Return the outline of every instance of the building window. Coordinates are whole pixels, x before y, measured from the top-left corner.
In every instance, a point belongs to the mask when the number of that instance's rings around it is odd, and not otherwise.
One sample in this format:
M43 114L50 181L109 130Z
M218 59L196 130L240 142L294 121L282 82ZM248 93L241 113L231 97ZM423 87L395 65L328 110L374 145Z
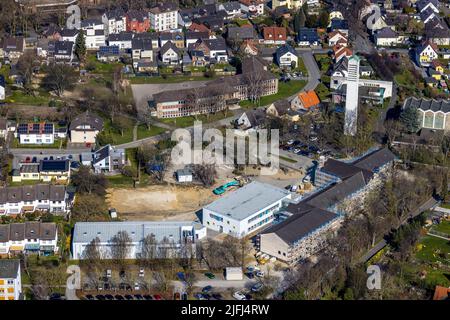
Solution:
M444 114L440 113L437 113L435 116L435 121L434 128L437 129L443 129L444 127Z

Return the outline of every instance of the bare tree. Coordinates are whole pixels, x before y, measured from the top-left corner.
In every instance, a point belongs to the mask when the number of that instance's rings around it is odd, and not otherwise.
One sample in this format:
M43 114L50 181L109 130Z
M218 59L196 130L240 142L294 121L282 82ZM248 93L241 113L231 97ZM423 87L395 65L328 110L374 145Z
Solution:
M102 254L100 250L100 240L97 236L88 244L83 252L83 259L87 261L88 267L94 266L98 265L99 262L102 258Z
M157 258L157 251L158 243L156 239L154 234L148 234L144 239L142 243L142 246L141 253L140 257L143 262L148 265L150 260Z
M260 99L263 94L264 85L263 74L264 73L260 72L255 71L255 72L248 73L244 75L244 81L247 87L247 95L250 100L255 103L259 103Z
M126 259L128 259L130 254L131 248L131 244L132 240L128 233L125 231L119 231L111 240L111 256L115 261L123 266Z
M216 175L217 173L214 164L204 164L202 165L198 164L193 166L193 174L195 178L202 182L202 184L206 187L212 186L214 184Z

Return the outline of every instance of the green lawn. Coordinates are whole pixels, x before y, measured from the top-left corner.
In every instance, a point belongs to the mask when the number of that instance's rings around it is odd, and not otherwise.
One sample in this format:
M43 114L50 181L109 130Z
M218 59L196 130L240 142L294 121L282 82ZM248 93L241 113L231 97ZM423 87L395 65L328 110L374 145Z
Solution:
M302 72L303 76L308 76L308 72L303 60L301 57L298 57L298 65L296 69L296 71L298 71Z
M420 260L424 262L440 262L444 264L450 265L450 241L439 238L430 236L424 236L420 242L422 249L417 252L416 257Z
M324 54L318 54L314 55L314 57L316 60L322 73L326 73L330 67L332 63L332 61L330 57L328 55Z
M107 176L108 183L109 187L117 188L120 187L132 187L133 185L133 179L132 177L128 177L120 174L119 175L111 176Z
M435 226L433 226L433 230L440 232L445 233L449 235L450 235L450 221L442 221L441 223Z
M29 105L48 106L49 102L51 99L51 97L47 92L43 91L39 91L37 96L32 95L28 95L23 92L24 91L18 90L13 90L11 96L7 97L6 102L9 103L27 104Z
M176 83L188 81L203 81L212 80L212 78L201 76L196 77L179 75L180 76L166 76L165 78L161 77L147 77L143 76L131 77L129 79L131 84L149 84L170 83Z
M33 185L40 184L43 182L40 180L24 180L20 182L12 182L12 180L9 184L9 186L13 187L20 186Z
M124 64L111 62L105 63L98 61L96 55L89 55L87 59L87 63L92 65L96 68L90 72L95 73L114 73L115 69L118 67L123 67L123 65Z
M162 133L166 131L166 129L152 125L150 128L150 130L147 129L147 126L142 124L143 125L139 125L137 131L137 138L138 140L141 139L157 135Z
M289 97L300 91L305 85L307 81L299 80L292 80L286 83L284 82L279 82L278 87L278 93L273 95L262 97L260 100L260 106L264 106L269 105L276 101L284 99ZM247 108L248 107L257 107L252 101L244 100L239 103L241 107Z
M104 129L102 133L103 135L111 137L110 138L111 143L115 145L130 142L133 140L133 125L123 130L123 135L117 129L112 126L110 120L106 120L108 121L105 121Z

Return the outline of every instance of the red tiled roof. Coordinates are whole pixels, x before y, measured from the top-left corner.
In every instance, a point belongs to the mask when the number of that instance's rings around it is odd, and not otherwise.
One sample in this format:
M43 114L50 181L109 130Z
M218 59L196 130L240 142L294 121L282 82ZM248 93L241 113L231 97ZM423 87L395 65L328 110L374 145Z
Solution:
M302 104L305 109L308 109L319 104L321 102L320 101L317 95L314 90L309 90L311 91L302 92L298 94L298 96Z
M264 26L263 31L264 40L276 40L280 41L284 40L284 42L287 38L287 32L286 28L282 27L265 27Z

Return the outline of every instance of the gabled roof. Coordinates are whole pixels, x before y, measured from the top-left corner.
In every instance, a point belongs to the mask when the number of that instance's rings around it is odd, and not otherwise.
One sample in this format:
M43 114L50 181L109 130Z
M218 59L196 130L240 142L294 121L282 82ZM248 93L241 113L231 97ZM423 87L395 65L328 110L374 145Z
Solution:
M290 108L290 103L285 99L276 101L272 104L276 110L278 114L278 116L282 116L288 113L288 112Z
M385 164L395 160L396 156L387 148L382 148L359 159L352 163L354 166L365 170L373 172L377 171L381 167L385 165Z
M302 104L305 109L308 109L317 105L320 104L320 100L314 90L309 90L311 91L302 92L298 94L298 96Z
M16 52L23 52L24 50L24 38L22 37L11 37L3 39L2 44L3 50L7 52L13 51Z
M5 279L14 279L19 276L18 275L20 266L20 260L16 259L0 259L0 278Z
M430 110L435 112L440 111L444 112L445 113L449 113L450 111L450 102L449 100L441 99L439 100L422 98L410 97L405 100L403 107L404 109L406 108L415 107L424 111Z
M255 37L255 31L252 26L244 26L240 27L228 27L228 32L227 36L229 39L238 40L254 39Z
M319 40L319 37L317 33L317 30L313 28L300 28L300 30L298 32L297 41L303 41L314 42Z
M331 30L337 30L335 29L342 30L348 30L348 21L344 19L336 19L336 18L331 20L330 29Z
M148 39L134 38L132 41L132 49L135 50L143 50L147 51L152 50L152 39Z
M108 41L116 41L114 42L121 41L132 41L133 37L133 33L131 32L121 32L117 34L110 34L108 38Z
M245 112L245 113L252 127L256 127L262 124L266 118L266 115L264 111L260 109L255 109Z
M276 50L276 54L277 58L279 58L283 56L288 52L296 56L297 56L297 54L294 48L292 48L289 44L288 46L287 44L277 48Z
M74 119L70 122L69 130L77 130L77 127L89 125L91 128L91 130L101 131L103 128L103 119L96 115L88 111L85 112L79 115ZM82 128L84 129L80 129L80 130L85 131L89 129Z
M201 24L193 22L189 27L188 30L194 32L207 32L209 34L211 32L210 29L203 24Z
M64 55L71 56L73 51L74 42L70 41L57 41L56 43L55 41L54 54L57 55Z
M398 33L393 30L392 29L388 27L384 27L376 33L376 37L381 39L384 38L396 38L398 37Z
M108 157L109 157L110 153L111 146L109 145L107 145L95 151L93 155L93 164L96 164L102 161Z
M170 50L172 50L178 55L182 54L181 53L180 49L175 46L175 44L170 41L167 41L163 46L160 51L161 55L167 54L166 53Z
M79 31L80 30L75 29L71 29L63 28L60 33L61 37L74 37L78 35Z
M270 27L264 27L263 30L263 34L264 40L284 41L287 39L287 31L285 27L281 27L274 26Z
M438 46L434 43L430 41L425 41L425 42L421 44L421 45L416 48L418 49L416 49L419 54L423 52L428 46L432 46L431 47L437 54L438 50Z

